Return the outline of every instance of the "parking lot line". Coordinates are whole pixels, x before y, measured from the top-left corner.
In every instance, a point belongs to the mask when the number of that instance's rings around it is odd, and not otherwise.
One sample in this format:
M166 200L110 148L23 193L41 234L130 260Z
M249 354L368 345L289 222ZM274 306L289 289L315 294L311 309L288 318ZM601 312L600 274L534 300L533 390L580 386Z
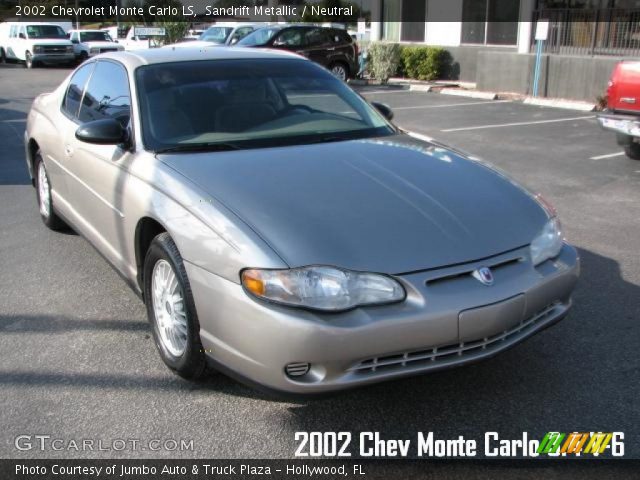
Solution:
M477 126L465 127L449 129L444 129L440 132L452 132L474 130L496 128L516 126L523 126L540 124L553 123L581 120L586 120L596 118L592 115L590 116L576 117L545 120L525 122L519 122L503 124L494 124Z
M623 151L619 152L613 153L610 154L607 154L596 156L589 158L592 160L598 160L610 158L624 155L626 153Z
M407 89L408 90L404 90L376 91L362 91L358 92L364 95L387 94L408 93L417 93L411 91Z
M449 104L433 105L417 106L397 107L393 107L393 110L423 109L440 108L447 108L463 106L484 105L488 104L503 103L511 102L511 100L499 100L495 101L490 101L472 102Z

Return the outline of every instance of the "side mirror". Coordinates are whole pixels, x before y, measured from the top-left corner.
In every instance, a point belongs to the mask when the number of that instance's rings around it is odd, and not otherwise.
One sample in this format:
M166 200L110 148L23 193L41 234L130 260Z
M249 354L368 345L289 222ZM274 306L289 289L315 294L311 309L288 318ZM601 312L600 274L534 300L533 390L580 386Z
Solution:
M394 114L391 108L387 105L383 103L377 102L372 102L372 104L380 114L381 113L387 120L391 121L393 119L394 115Z
M239 40L239 38L237 37L235 37L230 40L230 45L235 45Z
M26 35L23 33L19 33L19 38L24 39L26 39Z
M104 145L111 145L126 144L129 140L129 135L127 130L115 119L110 118L91 121L83 124L76 130L75 135L78 140L88 143Z
M79 40L77 39L73 39L70 41L74 44L79 44Z

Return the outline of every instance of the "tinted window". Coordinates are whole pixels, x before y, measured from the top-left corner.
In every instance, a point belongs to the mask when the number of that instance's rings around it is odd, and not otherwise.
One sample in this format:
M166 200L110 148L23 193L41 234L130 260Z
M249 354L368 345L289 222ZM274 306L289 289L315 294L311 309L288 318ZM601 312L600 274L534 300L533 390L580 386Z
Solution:
M88 31L80 33L81 41L84 42L101 41L105 41L109 42L112 41L110 36L106 32L100 31Z
M62 110L72 117L77 118L78 111L83 92L88 79L95 64L91 63L81 67L75 72L70 81L63 101Z
M121 66L113 62L105 61L99 61L96 66L85 93L79 115L80 121L85 122L107 118L115 118L126 126L130 117L130 92L126 70Z
M251 46L262 45L266 44L269 40L281 30L281 27L270 27L268 28L263 28L259 29L248 35L238 42L238 45L245 46Z
M26 30L28 37L32 39L66 39L67 35L62 28L56 25L27 25Z
M305 44L303 40L305 31L301 29L287 29L279 34L276 38L273 43L274 46L299 47Z
M305 40L307 45L312 47L316 47L328 44L330 40L328 32L323 29L318 28L316 29L312 29L307 31L305 36Z

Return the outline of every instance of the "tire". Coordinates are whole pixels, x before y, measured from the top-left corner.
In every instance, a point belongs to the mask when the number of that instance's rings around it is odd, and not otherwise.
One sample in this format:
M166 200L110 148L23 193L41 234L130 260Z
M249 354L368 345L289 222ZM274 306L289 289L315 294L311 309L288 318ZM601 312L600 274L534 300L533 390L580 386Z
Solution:
M640 144L632 141L629 145L625 146L624 149L626 156L630 158L636 160L640 160Z
M79 64L81 64L89 58L89 57L86 51L82 50L80 54L78 59L76 63Z
M0 48L0 64L8 63L6 60L6 55L4 49L5 48Z
M41 153L39 151L35 154L34 165L34 169L36 193L40 215L43 222L48 228L55 231L64 229L67 227L64 221L56 214L51 195L51 186L45 164L42 159Z
M31 53L27 51L26 53L25 51L25 60L24 64L27 69L31 69L35 66L33 61Z
M146 254L143 269L144 295L148 319L151 324L155 343L161 358L168 367L184 378L194 380L204 377L206 373L206 360L199 333L200 327L190 286L181 256L169 234L165 232L155 237ZM180 296L182 300L176 300L176 295Z
M336 62L331 64L329 68L332 74L341 80L345 82L349 79L349 69L347 65L341 62Z

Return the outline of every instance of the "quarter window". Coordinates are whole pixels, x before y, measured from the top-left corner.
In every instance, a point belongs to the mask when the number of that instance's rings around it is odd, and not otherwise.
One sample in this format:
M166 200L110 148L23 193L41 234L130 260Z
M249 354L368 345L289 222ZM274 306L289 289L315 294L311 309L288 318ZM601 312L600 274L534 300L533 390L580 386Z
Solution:
M113 118L117 120L125 127L128 123L130 118L131 106L129 84L126 71L122 66L110 61L98 61L83 98L79 118L81 122L85 122L108 118Z
M96 63L90 63L81 67L75 72L70 81L66 91L62 106L62 110L75 120L77 117L80 104L85 86Z

